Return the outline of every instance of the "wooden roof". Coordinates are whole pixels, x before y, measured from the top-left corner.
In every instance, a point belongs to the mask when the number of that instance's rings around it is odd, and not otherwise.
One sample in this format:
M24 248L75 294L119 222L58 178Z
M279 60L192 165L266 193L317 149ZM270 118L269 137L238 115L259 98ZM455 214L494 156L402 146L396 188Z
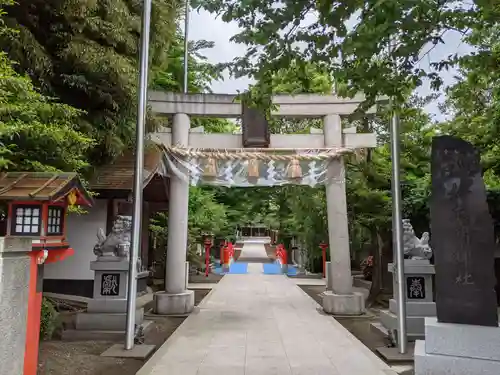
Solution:
M0 200L19 201L33 200L42 201L57 201L62 199L67 196L70 192L76 190L78 200L77 203L83 205L92 205L93 201L81 182L77 173L71 172L8 172L0 174Z
M133 190L135 157L134 152L130 151L117 158L114 162L97 169L93 177L90 181L90 188L93 190ZM144 188L148 185L155 175L166 176L166 166L163 152L157 145L151 145L144 150Z

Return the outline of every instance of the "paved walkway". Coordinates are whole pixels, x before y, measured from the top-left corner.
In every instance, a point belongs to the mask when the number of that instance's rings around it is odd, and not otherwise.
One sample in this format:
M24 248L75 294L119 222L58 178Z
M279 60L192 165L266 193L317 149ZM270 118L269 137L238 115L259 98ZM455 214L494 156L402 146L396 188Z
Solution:
M271 262L267 255L264 245L262 243L254 242L246 242L243 247L240 255L238 259L239 262L245 262L254 260L259 259L262 263L267 262Z
M261 264L253 264L245 275L232 274L226 275L202 302L199 307L174 333L137 374L142 375L391 375L395 373L345 329L334 319L318 311L319 306L298 287L295 282L282 275L264 275Z

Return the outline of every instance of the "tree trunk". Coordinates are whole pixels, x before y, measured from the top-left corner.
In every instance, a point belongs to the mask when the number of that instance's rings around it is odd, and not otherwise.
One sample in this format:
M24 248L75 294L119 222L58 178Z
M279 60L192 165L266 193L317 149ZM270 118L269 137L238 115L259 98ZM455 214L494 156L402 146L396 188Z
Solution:
M372 246L373 263L372 274L372 282L368 298L365 304L369 307L372 306L378 297L382 289L382 254L383 248L381 238L376 229L371 233L372 243L376 246Z
M391 242L387 240L387 233L380 234L380 232L377 227L376 229L372 234L372 242L376 246L372 246L373 250L373 260L372 283L369 295L366 303L368 307L373 305L379 298L381 294L389 292L392 290L392 279L388 271L388 264L392 259Z

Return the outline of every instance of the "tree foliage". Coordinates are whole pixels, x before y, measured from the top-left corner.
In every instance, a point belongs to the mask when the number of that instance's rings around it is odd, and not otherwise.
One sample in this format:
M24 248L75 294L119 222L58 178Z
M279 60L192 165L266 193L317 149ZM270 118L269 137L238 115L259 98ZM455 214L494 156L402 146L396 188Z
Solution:
M382 94L397 98L399 103L405 99L404 87L414 88L422 83L422 78L430 78L434 87L438 88L443 84L439 72L457 61L458 56L453 54L440 61L432 61L429 69L423 67L422 61L452 33L458 38L470 38L473 28L482 29L484 21L491 23L498 19L498 6L495 2L479 0L468 2L452 0L426 0L416 1L378 0L354 1L325 0L313 1L307 0L270 2L261 0L197 0L196 5L221 16L225 22L236 21L242 30L231 39L247 46L247 53L234 61L234 72L238 75L249 75L266 82L270 82L270 77L280 69L294 63L302 65L313 62L325 67L337 81L337 90L347 95L364 91L369 101Z
M78 171L87 166L85 153L94 143L93 139L78 131L74 124L80 114L78 110L68 105L62 104L39 93L31 81L29 77L16 73L11 62L4 53L0 53L0 168L4 170L27 170L44 171L49 170L72 171ZM13 35L14 31L7 28L4 23L0 23L0 35ZM12 2L3 0L0 3L0 16L3 15L2 7Z
M96 140L96 145L90 149L91 163L98 164L109 161L133 143L136 113L136 95L138 71L138 50L141 21L142 2L135 0L35 0L18 2L6 8L7 14L4 22L19 32L2 36L1 45L11 59L17 62L15 67L18 72L29 75L37 87L46 95L59 98L64 103L83 111L77 121L78 129ZM177 14L182 8L180 1L153 0L150 61L152 82L168 68L170 43L175 39Z

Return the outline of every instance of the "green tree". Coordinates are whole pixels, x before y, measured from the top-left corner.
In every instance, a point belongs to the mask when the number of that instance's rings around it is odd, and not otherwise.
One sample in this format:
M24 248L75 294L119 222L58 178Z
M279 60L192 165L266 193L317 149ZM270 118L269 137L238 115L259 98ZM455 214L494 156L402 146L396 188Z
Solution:
M47 170L78 171L87 166L85 152L95 143L92 139L78 131L74 124L80 114L80 111L40 94L34 87L30 79L15 72L13 68L13 64L4 53L0 53L0 169L47 171ZM11 1L0 0L0 35L14 34L14 30L9 30L3 22L3 7L12 3Z
M106 162L132 144L134 139L136 111L136 94L138 70L138 50L141 21L142 2L134 0L114 0L96 1L74 0L34 0L17 2L6 8L5 23L19 32L1 36L0 45L11 59L17 62L15 69L22 74L28 74L42 93L52 97L58 97L66 104L82 110L76 128L98 141L89 151L93 165ZM180 1L154 0L152 13L151 62L151 82L167 69L169 62L169 47L175 36L178 14L182 7Z
M347 95L363 92L370 101L380 94L398 98L401 102L405 97L404 88L413 88L420 85L424 77L431 78L434 88L442 84L438 71L456 62L456 56L450 56L433 64L431 69L424 70L421 63L435 47L443 43L447 34L455 33L459 36L467 36L471 29L480 25L481 16L486 14L491 22L494 18L495 2L479 0L468 2L458 2L454 0L424 0L420 1L368 0L362 2L353 0L328 0L283 2L279 4L261 0L246 1L234 0L197 0L197 5L221 16L225 22L236 21L243 30L231 39L247 46L247 53L235 62L234 70L237 75L249 75L268 83L274 73L294 62L312 62L324 65L337 82L337 91Z

